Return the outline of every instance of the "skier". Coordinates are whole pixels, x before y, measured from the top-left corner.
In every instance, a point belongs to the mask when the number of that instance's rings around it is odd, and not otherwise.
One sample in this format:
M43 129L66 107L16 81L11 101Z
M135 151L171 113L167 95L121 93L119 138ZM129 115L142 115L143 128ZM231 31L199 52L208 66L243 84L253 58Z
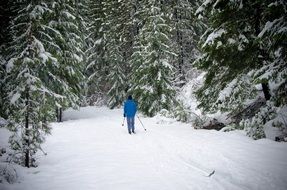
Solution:
M134 133L135 133L134 124L134 119L137 109L137 105L133 99L131 95L129 95L127 100L125 101L124 106L124 117L128 118L127 119L128 130L129 134Z

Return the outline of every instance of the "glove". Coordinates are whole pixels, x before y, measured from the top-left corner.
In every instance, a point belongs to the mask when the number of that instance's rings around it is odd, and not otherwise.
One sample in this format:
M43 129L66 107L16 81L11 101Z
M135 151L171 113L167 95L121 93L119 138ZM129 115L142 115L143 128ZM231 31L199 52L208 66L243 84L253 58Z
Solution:
M123 116L126 117L126 114L124 112Z

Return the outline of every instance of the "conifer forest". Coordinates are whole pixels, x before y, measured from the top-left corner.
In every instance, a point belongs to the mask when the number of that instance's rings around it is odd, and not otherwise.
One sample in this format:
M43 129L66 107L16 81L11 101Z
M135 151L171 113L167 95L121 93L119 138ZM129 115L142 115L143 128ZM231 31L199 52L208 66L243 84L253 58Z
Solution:
M132 95L137 102L139 111L147 117L153 117L158 114L184 122L189 123L196 128L224 127L227 131L234 130L244 130L249 137L255 139L267 138L270 131L276 131L273 141L287 141L287 0L282 0L1 0L0 11L0 126L10 131L9 145L14 152L12 161L26 167L37 167L35 154L39 151L43 151L41 146L47 135L52 133L50 122L61 122L63 112L69 108L77 109L87 106L107 106L111 109L121 108L128 95ZM202 113L198 115L182 97L183 91L188 85L190 95L187 99L196 104L196 108ZM224 121L217 119L218 114Z

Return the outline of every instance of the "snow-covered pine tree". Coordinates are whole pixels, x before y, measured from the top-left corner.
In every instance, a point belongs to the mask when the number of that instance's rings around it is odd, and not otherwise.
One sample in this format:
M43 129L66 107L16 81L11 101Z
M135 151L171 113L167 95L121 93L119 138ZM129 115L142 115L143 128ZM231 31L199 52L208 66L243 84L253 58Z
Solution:
M9 48L10 51L9 60L5 67L8 74L6 81L10 99L9 120L9 128L13 133L9 140L12 149L18 153L15 157L19 162L27 167L35 166L35 160L34 156L37 150L41 149L41 144L44 140L45 134L50 133L49 121L54 120L54 116L55 101L62 97L49 88L48 83L53 80L60 80L54 74L50 72L52 67L55 71L59 66L56 58L52 56L50 52L46 51L45 46L45 42L51 39L51 34L55 32L48 25L48 20L53 12L45 1L32 1L24 0L20 2L13 2L13 7L15 8L17 16L13 20L11 24L11 32L13 39Z
M198 68L205 70L207 73L204 86L198 92L198 97L201 103L200 105L206 111L216 112L219 108L222 111L236 111L240 110L259 96L264 97L267 101L272 99L274 95L269 88L274 82L270 74L274 76L279 76L282 85L285 82L284 76L286 72L283 68L284 62L272 62L272 57L276 57L274 53L279 51L271 51L273 42L266 38L262 38L264 32L268 28L262 24L269 21L265 19L284 18L282 15L286 14L286 9L277 12L278 7L274 7L272 1L222 1L208 0L201 5L197 12L198 16L204 16L208 21L209 28L201 38L202 49L204 54L197 62ZM256 123L256 132L248 133L255 138L259 138L264 137L263 126L268 120L273 119L268 117L264 120L260 121L260 128ZM272 9L279 14L275 17L269 14ZM245 127L251 129L254 122L248 122L249 127ZM278 22L280 26L284 28L284 22ZM269 103L265 105L268 107L273 104ZM272 39L276 43L276 37ZM262 90L258 94L258 89ZM284 35L280 34L284 39ZM274 106L271 110L274 110ZM260 113L255 115L261 115Z
M80 34L81 40L82 41L81 48L82 61L81 63L82 65L81 70L82 76L84 80L80 81L80 85L82 88L80 91L81 98L80 103L83 106L88 105L88 98L87 100L89 88L88 81L86 74L86 69L89 62L87 57L91 54L87 53L91 46L90 45L90 41L89 22L90 22L89 17L89 9L90 9L89 5L91 1L92 0L77 0L75 1L76 5L76 9L77 11L76 16Z
M275 102L276 106L282 106L287 104L286 92L287 84L287 66L286 68L287 56L286 54L287 50L287 14L287 4L285 1L277 0L270 0L268 4L263 4L265 5L262 12L263 27L261 31L258 36L261 46L268 46L268 64L265 65L254 74L254 78L256 79L258 83L263 83L267 81L270 87L271 95L271 100Z
M108 30L105 35L106 35L106 42L105 47L106 51L105 58L109 66L108 82L110 86L108 93L109 101L108 99L108 104L111 108L122 105L122 104L126 97L125 89L127 88L127 79L126 71L129 66L127 60L128 50L129 46L126 45L128 41L128 37L131 32L130 23L130 16L132 13L132 7L129 1L121 1L117 2L113 1L106 1L107 16L105 20L105 26Z
M134 59L139 59L132 64L132 84L131 91L137 100L139 108L142 112L149 116L153 116L162 109L171 110L175 104L175 91L172 82L173 67L170 62L170 57L175 56L170 45L170 38L172 29L168 24L169 14L164 12L164 4L160 1L148 0L143 7L143 14L147 16L144 21L143 27L140 31L139 38L139 42L133 55Z
M88 82L92 87L89 92L89 96L93 96L99 93L102 97L101 93L109 96L108 104L111 108L119 104L117 94L113 94L114 92L118 92L122 93L120 89L115 89L121 87L121 81L116 81L117 85L113 85L115 81L117 73L121 71L122 63L123 59L121 49L121 44L120 35L121 31L120 26L124 24L124 23L119 22L122 17L120 8L123 2L109 0L107 1L96 1L90 2L90 7L89 16L91 21L89 30L90 32L90 48L88 52L88 63L87 70ZM124 75L120 74L118 75L121 77ZM116 88L111 90L111 87Z
M13 13L10 9L9 1L1 1L0 4L0 27L1 25L0 32L0 46L1 46L8 42L9 36L8 28L11 17L13 17ZM1 52L3 55L3 51L1 48Z
M126 91L125 93L126 87L126 76L124 73L124 64L123 58L120 51L118 46L115 45L116 43L113 45L112 41L117 41L115 40L110 41L111 45L112 46L106 46L109 47L109 59L107 60L109 65L110 65L110 72L108 76L109 80L109 82L111 85L110 89L108 92L109 99L108 100L108 106L111 108L122 105L122 104L126 97Z
M264 131L275 130L271 127L275 127L281 131L282 135L280 138L287 136L287 116L286 112L287 102L287 66L286 68L287 56L286 54L287 50L286 46L287 36L287 3L279 0L272 0L262 6L262 20L263 26L258 36L258 40L261 46L269 48L266 52L268 59L263 61L267 62L259 69L254 72L252 76L255 83L266 83L270 88L270 99L265 106L263 106L257 114L252 119L248 119L241 122L244 128L248 131L248 135L256 139L266 136Z
M6 81L6 76L5 67L7 59L7 45L11 37L11 36L9 32L9 23L14 16L14 13L11 9L10 2L8 1L1 1L0 6L0 57L0 117L7 119L8 111L8 106L9 102L7 99L7 89L5 79Z
M83 72L85 67L84 58L84 36L83 32L80 28L86 25L85 24L80 14L78 14L82 11L78 9L82 6L75 0L57 0L51 4L51 8L54 10L54 14L49 22L49 26L57 31L53 37L49 40L48 45L49 50L57 57L59 64L57 70L54 71L60 80L51 87L58 93L66 97L59 102L57 102L57 108L76 107L80 104L83 99L82 95L83 89L85 82L85 78ZM52 41L53 43L49 42Z
M104 34L105 34L103 26L105 16L104 11L104 5L103 1L95 0L97 1L89 1L88 6L89 8L87 13L87 17L89 20L87 28L88 36L86 40L88 47L86 53L87 64L85 72L87 79L87 83L89 87L87 94L88 102L93 104L93 101L97 101L96 98L102 94L105 90L106 68L106 64L104 58L105 51L104 46Z
M5 68L6 61L0 53L0 118L7 118L7 114L6 95L6 88L5 79L6 73L4 68ZM1 47L0 45L0 49L2 49Z
M198 44L199 38L205 29L205 26L202 20L200 20L195 16L195 12L199 4L199 0L192 1L184 0L177 0L169 2L169 3L172 8L172 24L174 28L173 33L173 46L176 47L176 52L178 56L174 58L174 62L175 72L176 79L175 84L180 87L185 84L189 77L190 78L195 77L198 72L194 72L195 68L194 69L191 63L198 57L199 53L199 49Z
M128 60L130 57L132 53L132 45L134 41L137 34L137 26L138 24L136 19L136 13L138 5L139 4L137 0L132 1L128 0L123 0L118 8L119 12L117 22L121 24L118 25L119 38L121 42L121 49L123 56L124 61ZM126 65L125 70L129 70L130 69L128 65Z
M244 31L251 27L249 22L245 22L246 14L237 2L224 2L223 9L220 5L215 6L218 1L205 1L199 8L197 12L202 17L203 13L208 21L209 27L201 38L201 42L203 54L197 63L198 68L207 71L207 73L204 86L198 91L198 98L200 102L200 106L206 111L216 112L220 108L224 111L231 110L233 105L236 108L241 109L244 99L255 97L254 89L252 90L249 84L245 84L244 89L241 82L245 83L247 78L246 73L248 73L248 65L253 56L249 51L253 48L248 37L252 38L250 33L254 31ZM243 82L233 81L239 73L243 73ZM229 98L230 95L234 95L238 98ZM231 93L230 90L234 90L235 92ZM246 89L248 93L244 93ZM225 88L225 91L221 91ZM234 100L237 101L235 104Z

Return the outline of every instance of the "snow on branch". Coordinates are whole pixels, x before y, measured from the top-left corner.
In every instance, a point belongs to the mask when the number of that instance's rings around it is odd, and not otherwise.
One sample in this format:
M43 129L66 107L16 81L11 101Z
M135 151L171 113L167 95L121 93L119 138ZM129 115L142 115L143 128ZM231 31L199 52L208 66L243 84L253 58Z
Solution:
M221 28L219 29L218 29L209 34L207 38L202 47L204 48L205 47L208 45L210 45L214 44L214 41L218 38L219 38L224 34L227 32L223 29Z
M259 34L258 37L261 38L267 33L269 32L271 35L282 34L287 33L287 26L285 21L284 23L284 20L283 15L282 17L271 22L269 21L267 22L262 30Z

